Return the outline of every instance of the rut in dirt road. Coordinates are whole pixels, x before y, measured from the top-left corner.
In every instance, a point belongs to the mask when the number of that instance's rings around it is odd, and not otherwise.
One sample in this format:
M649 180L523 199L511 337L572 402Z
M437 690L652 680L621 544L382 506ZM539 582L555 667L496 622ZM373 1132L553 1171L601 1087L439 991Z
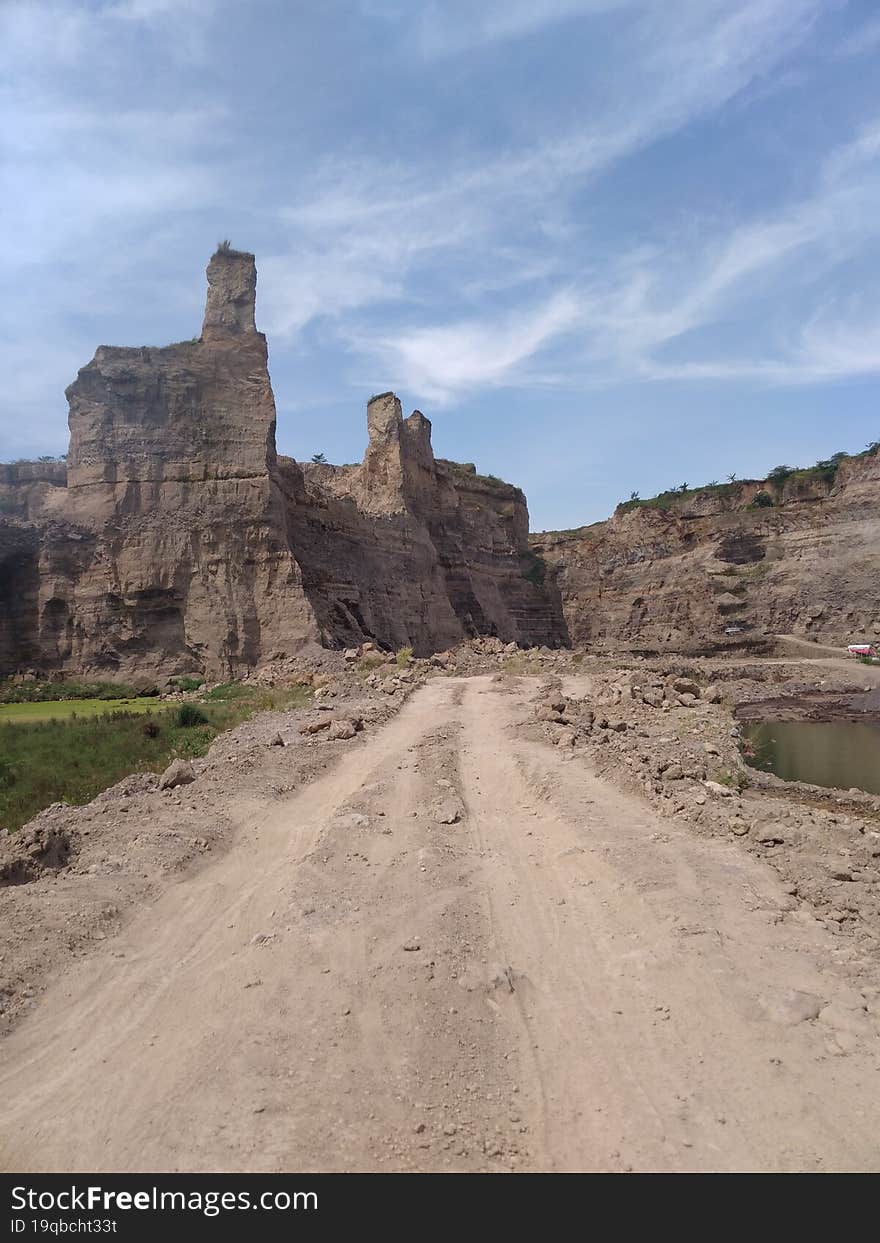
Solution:
M534 682L434 678L385 727L349 750L329 774L267 808L226 854L170 888L110 943L61 977L2 1048L2 1166L8 1170L278 1170L501 1169L620 1170L876 1168L880 1157L880 1105L866 1087L876 1076L876 1054L831 1057L818 1024L791 1021L792 989L832 999L843 988L827 931L782 917L781 887L771 870L726 841L702 840L592 775L586 764L527 736Z

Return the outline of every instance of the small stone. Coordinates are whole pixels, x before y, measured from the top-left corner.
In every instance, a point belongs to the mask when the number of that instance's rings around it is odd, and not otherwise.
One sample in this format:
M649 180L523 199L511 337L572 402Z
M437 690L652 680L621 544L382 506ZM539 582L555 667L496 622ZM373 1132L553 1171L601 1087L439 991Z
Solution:
M733 791L729 788L719 783L712 780L707 780L703 782L704 787L711 793L719 797L727 798L732 797Z
M872 1036L874 1032L873 1023L864 1011L847 1008L839 1003L833 1002L822 1009L819 1015L819 1021L837 1031L848 1033L853 1036Z
M771 824L755 831L754 840L763 845L770 846L783 843L785 839L781 826L777 824Z
M774 997L763 1000L763 1005L768 1017L773 1021L785 1026L794 1026L803 1022L817 1019L825 1004L824 1000L810 993L793 989L789 989Z
M421 947L418 938L411 938L403 943L403 950L407 952L412 952L419 951Z
M444 824L455 824L461 819L462 813L462 809L460 804L456 799L448 798L441 801L435 810L434 817L437 823Z

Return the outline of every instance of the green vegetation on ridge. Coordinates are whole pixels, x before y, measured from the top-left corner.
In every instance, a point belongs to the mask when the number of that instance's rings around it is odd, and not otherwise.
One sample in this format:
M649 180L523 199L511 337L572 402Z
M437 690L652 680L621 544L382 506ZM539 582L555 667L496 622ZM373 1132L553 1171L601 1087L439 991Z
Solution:
M618 509L623 512L639 508L652 508L668 510L700 494L712 493L723 497L736 495L743 486L761 483L763 479L737 479L735 474L729 474L724 484L714 480L701 486L691 487L686 481L649 498L640 498L638 491L631 492L629 500L620 503ZM880 441L872 441L859 453L837 452L828 459L819 460L813 467L794 467L779 464L768 472L765 480L781 492L782 488L791 482L808 484L819 481L832 484L843 460L870 457L880 452ZM755 496L752 505L756 508L773 506L776 502L770 492L763 488Z

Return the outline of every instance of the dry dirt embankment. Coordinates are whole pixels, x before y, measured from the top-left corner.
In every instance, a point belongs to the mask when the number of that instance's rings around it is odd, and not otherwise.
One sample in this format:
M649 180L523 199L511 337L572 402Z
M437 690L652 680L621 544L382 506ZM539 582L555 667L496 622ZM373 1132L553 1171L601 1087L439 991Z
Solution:
M315 1169L872 1169L880 1156L880 1103L871 1091L878 1055L874 962L859 943L812 918L762 858L750 856L734 838L706 837L597 776L589 750L548 746L535 723L535 681L494 676L434 679L310 784L253 805L229 851L159 893L117 936L65 971L5 1043L0 1088L5 1104L0 1155L4 1169L239 1170ZM211 798L211 773L196 783Z

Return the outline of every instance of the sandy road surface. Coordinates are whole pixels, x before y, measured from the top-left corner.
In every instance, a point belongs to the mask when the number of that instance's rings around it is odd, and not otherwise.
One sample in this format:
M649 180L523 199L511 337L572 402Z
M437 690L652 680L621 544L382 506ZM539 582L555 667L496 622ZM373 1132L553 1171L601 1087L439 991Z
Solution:
M482 678L432 680L385 727L345 753L331 773L262 811L226 855L173 886L95 955L69 969L0 1050L0 1164L7 1170L541 1169L584 1170L876 1169L880 1163L880 1050L869 1042L847 1056L833 1055L821 1024L796 1018L792 988L829 1000L845 990L830 933L791 914L774 873L730 843L696 838L518 728L529 716L534 681L506 684Z

